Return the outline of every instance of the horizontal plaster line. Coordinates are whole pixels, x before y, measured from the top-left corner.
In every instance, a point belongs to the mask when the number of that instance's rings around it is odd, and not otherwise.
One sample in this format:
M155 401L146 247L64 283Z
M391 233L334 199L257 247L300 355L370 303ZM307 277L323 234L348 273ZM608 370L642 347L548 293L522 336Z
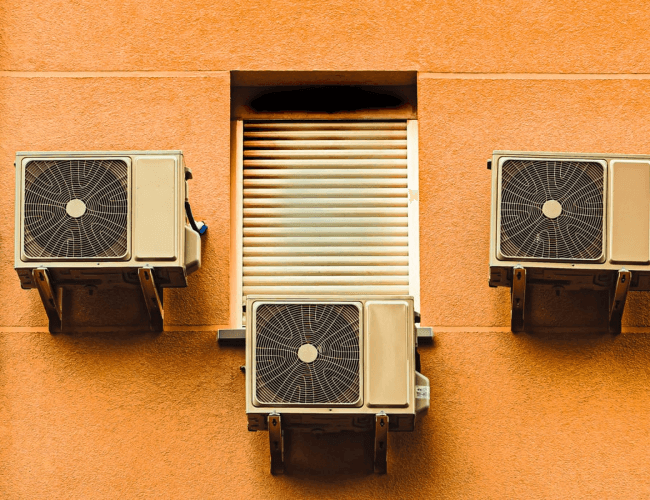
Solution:
M29 78L194 78L207 77L230 78L230 71L214 71L210 70L200 71L78 71L74 72L64 71L17 71L5 70L0 72L0 77ZM650 79L650 73L464 73L454 72L434 73L420 72L417 77L421 79L456 79L518 80L645 80Z
M164 331L212 331L216 332L220 329L231 329L230 325L164 325Z
M650 73L418 73L418 78L423 79L443 79L464 80L650 80Z
M8 326L10 327L0 327L0 333L49 333L48 328L43 326L44 327L14 327Z
M196 332L203 331L216 331L220 329L226 329L231 328L227 325L165 325L163 331L167 332L184 331ZM136 327L130 326L122 327L91 327L75 329L72 333L113 332L147 332L148 330L141 326ZM30 327L10 327L0 327L0 333L49 333L48 326Z
M506 332L510 332L510 327L475 327L471 326L457 327L441 327L431 326L435 336L435 333L491 333L496 332L501 333Z
M440 327L432 326L433 334L440 333L511 333L510 327L475 327L471 326L457 327ZM568 334L573 333L584 333L589 331L589 329L583 328L574 328L548 327L548 333L564 333ZM650 327L629 327L623 326L621 332L624 333L650 333Z
M466 326L454 327L428 326L436 333L511 333L510 327L484 327ZM221 329L232 329L233 327L229 325L164 325L164 332L197 331L195 332L212 331L216 332ZM93 332L142 332L147 330L140 327L130 327L126 326L121 328L109 327L91 327L75 330L74 333ZM17 327L7 326L5 327L0 327L0 333L49 333L47 326L33 327ZM644 327L629 327L624 326L621 333L650 333L650 326ZM558 333L560 329L556 328L549 328L549 332ZM566 333L571 333L574 329L566 329ZM580 333L584 333L585 329L580 329Z
M9 71L0 71L0 77L17 78L216 78L230 78L230 71L127 71L83 72L67 72Z

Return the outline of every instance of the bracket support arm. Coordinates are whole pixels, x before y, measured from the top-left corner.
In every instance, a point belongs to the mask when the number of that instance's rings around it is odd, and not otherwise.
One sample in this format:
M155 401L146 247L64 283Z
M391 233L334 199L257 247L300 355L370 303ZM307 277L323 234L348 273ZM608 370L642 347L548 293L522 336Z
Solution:
M524 319L526 285L526 270L522 265L518 265L513 268L512 287L511 297L512 303L511 326L511 331L515 333L524 331L525 326Z
M268 419L269 440L270 448L271 474L275 475L284 473L284 440L280 414L275 411L269 414Z
M374 472L378 474L386 474L387 470L387 457L388 435L388 428L389 418L384 411L377 413L375 420L375 437L374 460Z
M138 269L138 276L148 311L150 320L150 329L155 332L159 332L163 331L164 312L162 301L162 293L159 293L155 280L152 266L146 266Z
M60 332L62 329L62 321L63 317L62 308L62 302L63 290L59 288L59 293L57 294L52 284L47 268L43 267L39 267L32 271L32 275L40 296L49 320L49 329L50 333Z
M619 334L621 331L621 321L631 280L631 272L624 269L618 271L612 299L610 304L609 317L609 329L612 334Z

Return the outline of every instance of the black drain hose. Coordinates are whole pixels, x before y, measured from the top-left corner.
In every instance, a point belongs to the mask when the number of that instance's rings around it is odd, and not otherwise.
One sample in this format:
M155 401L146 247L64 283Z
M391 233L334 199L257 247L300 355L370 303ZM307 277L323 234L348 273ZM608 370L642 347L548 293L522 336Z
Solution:
M192 229L198 233L202 236L207 231L208 227L203 221L195 222L191 209L189 201L185 201L185 209L188 220Z

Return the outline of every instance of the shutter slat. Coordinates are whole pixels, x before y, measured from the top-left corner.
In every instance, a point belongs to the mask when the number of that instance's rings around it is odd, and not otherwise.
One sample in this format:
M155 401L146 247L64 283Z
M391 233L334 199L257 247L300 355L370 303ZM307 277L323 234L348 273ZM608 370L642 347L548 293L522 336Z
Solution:
M325 206L332 207L408 207L408 199L404 197L398 198L314 198L310 199L300 198L244 198L244 208L255 207L281 207L285 208L300 207L321 207Z
M397 207L362 207L345 208L335 207L311 207L289 208L245 208L243 211L243 217L262 217L271 219L278 217L306 217L313 218L346 216L355 217L398 217L403 218L408 224L408 212L407 208Z
M408 256L408 246L333 246L329 247L323 246L302 247L296 246L272 246L274 247L261 246L253 247L244 245L243 252L244 259L247 256L283 256L289 258L304 256Z
M354 265L361 266L369 265L377 267L400 266L408 266L408 256L391 256L387 255L379 256L344 256L339 254L330 256L249 256L243 258L243 262L244 266L252 269L256 266L264 267L285 266L317 266L321 267Z
M293 262L284 260L288 265L274 266L246 266L244 269L244 276L341 276L359 276L382 275L408 276L408 266L378 266L374 265L362 266L355 265L349 266L294 266Z
M301 169L264 168L250 168L244 170L245 183L247 179L272 178L293 178L297 179L304 178L324 179L335 178L349 178L394 179L398 178L407 179L407 169Z
M377 189L369 188L349 188L298 189L278 189L274 188L262 189L248 188L243 190L244 198L272 198L276 199L287 198L361 198L387 197L402 198L407 199L408 192L406 188L381 188Z
M360 121L352 122L337 121L335 122L305 122L279 121L277 122L247 122L243 125L245 130L305 130L363 130L406 130L406 125L403 121L389 122Z
M298 246L320 246L324 247L333 246L345 246L351 243L351 237L313 236L311 237L244 237L243 242L244 246L255 246L270 247L281 246L285 247ZM358 236L353 239L354 245L363 246L385 245L388 246L406 246L408 241L407 237L401 237L362 236Z
M403 140L244 140L244 148L256 148L277 149L281 150L290 149L309 150L314 149L316 150L327 149L401 149L406 150L407 144L405 139Z
M272 227L294 227L303 229L310 227L316 228L325 227L346 227L350 228L377 227L407 227L408 221L403 217L309 217L305 218L291 217L244 217L243 222L243 227L248 228L263 227L267 228Z
M337 179L333 178L327 179L304 179L298 178L266 179L248 178L245 171L244 178L244 188L276 188L309 189L316 188L321 191L331 188L342 188L348 191L352 190L357 191L358 187L369 188L407 188L407 183L406 178L402 179L369 178L363 179L355 178Z
M401 285L382 285L356 286L350 285L346 286L336 285L335 286L318 284L317 286L306 286L302 285L298 286L243 286L243 296L252 295L294 295L301 296L336 295L340 294L349 295L408 295L410 287Z
M370 168L374 169L383 168L392 168L399 167L406 170L407 164L406 156L404 154L404 158L376 158L372 159L356 158L331 159L323 158L292 159L288 158L284 159L254 159L244 160L243 165L245 169L252 168L260 168L305 169L346 169L350 168L355 169ZM292 175L290 170L287 175Z
M264 237L268 236L277 237L310 237L317 238L348 237L393 236L408 236L408 228L404 227L306 227L244 227L243 233L244 237Z
M406 140L406 129L399 130L326 130L301 131L246 131L246 138L263 139L305 140L392 140L399 139Z
M243 280L244 287L249 286L265 286L269 285L288 286L315 286L320 284L325 285L360 286L375 285L408 285L408 276L371 276L367 275L361 276L250 276L244 275Z
M261 158L278 159L282 158L295 159L343 159L347 160L356 159L407 159L407 149L359 149L355 150L351 149L340 149L310 150L298 149L296 150L244 150L243 158Z

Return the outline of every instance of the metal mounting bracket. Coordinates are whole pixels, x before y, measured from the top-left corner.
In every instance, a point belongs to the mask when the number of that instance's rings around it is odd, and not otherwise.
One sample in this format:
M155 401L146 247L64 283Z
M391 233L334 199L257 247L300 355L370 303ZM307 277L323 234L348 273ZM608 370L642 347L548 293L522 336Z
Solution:
M160 333L163 329L164 312L162 298L162 292L159 291L154 279L153 269L150 265L138 269L138 276L148 311L150 320L150 330Z
M614 334L619 334L621 331L621 321L631 280L631 272L624 269L618 271L615 287L613 292L613 296L610 301L609 318L609 331Z
M375 437L374 460L374 472L380 474L385 474L387 471L387 457L388 435L388 423L389 419L385 412L382 411L377 414L375 420Z
M284 445L283 432L281 424L281 418L280 414L274 411L269 414L268 419L268 426L270 450L271 474L275 475L284 473Z
M511 325L511 331L515 333L524 331L525 326L524 319L525 302L526 282L526 270L521 264L513 267L512 287L511 298L512 302Z
M47 268L40 267L32 270L32 275L40 296L49 320L49 330L51 333L60 332L62 329L62 305L63 289L59 288L58 295L52 285Z

